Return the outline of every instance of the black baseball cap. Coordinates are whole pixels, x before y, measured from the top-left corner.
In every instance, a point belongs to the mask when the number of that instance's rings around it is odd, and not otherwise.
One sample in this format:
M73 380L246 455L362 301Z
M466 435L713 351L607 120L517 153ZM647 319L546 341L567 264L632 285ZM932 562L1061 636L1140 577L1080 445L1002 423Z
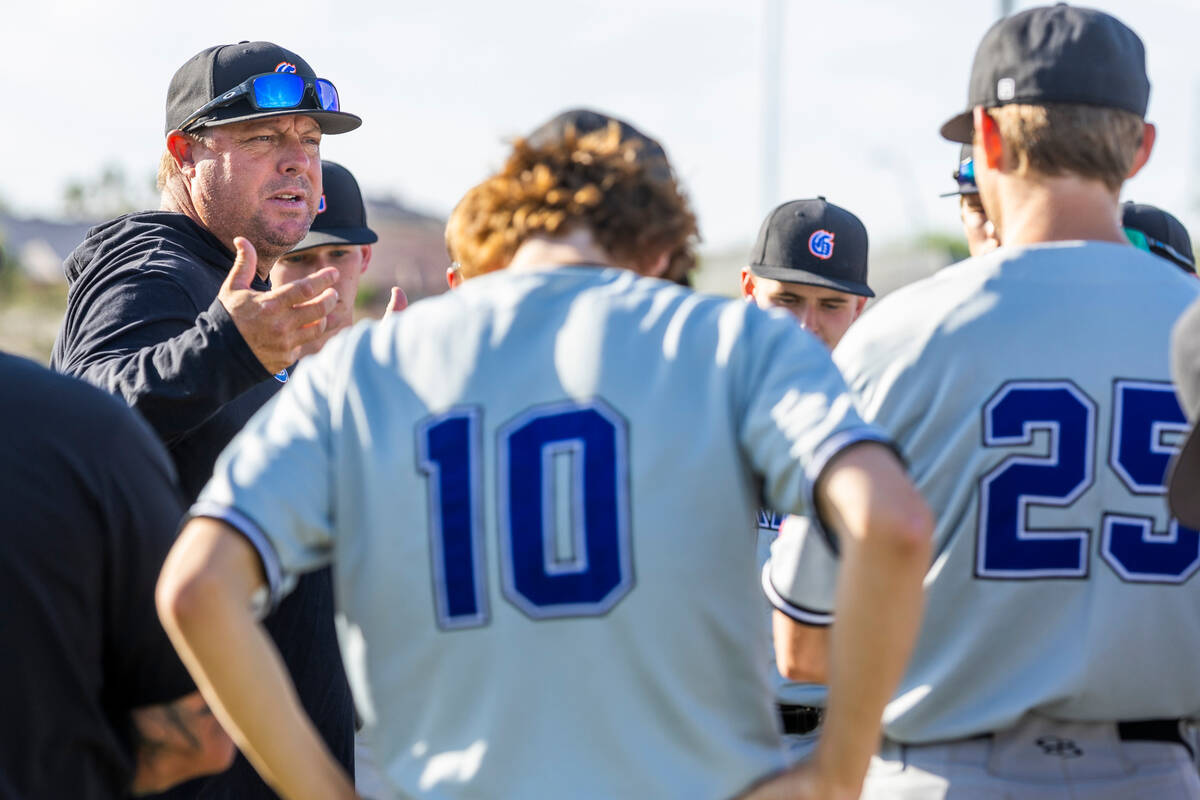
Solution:
M637 160L648 165L650 176L661 179L673 180L674 176L664 149L658 141L642 132L626 121L601 112L585 108L575 108L560 113L538 127L525 138L529 145L539 148L562 140L570 129L580 136L604 129L614 122L618 125L622 141L633 141L639 143Z
M873 297L874 293L867 284L868 236L864 225L854 214L829 202L823 197L786 202L772 210L762 224L750 258L749 269L755 276L786 282L819 286L865 297Z
M235 44L213 46L198 53L178 69L172 78L167 93L165 134L176 129L201 107L255 75L274 72L292 72L310 80L318 77L308 63L296 53L269 42L243 42ZM228 105L214 109L198 121L200 127L211 127L260 118L290 115L306 115L316 120L324 134L338 134L354 130L362 124L358 116L340 111L321 110L311 92L307 91L299 107L257 110L244 97Z
M958 166L952 175L958 187L955 191L941 194L940 197L946 197L975 194L980 193L974 177L973 145L969 144L963 144L960 151Z
M1189 234L1183 224L1175 216L1155 206L1128 201L1122 205L1122 224L1124 228L1140 232L1146 243L1147 250L1168 260L1190 273L1195 274L1196 270L1195 256Z
M971 141L973 129L972 110L978 106L990 108L1010 103L1041 104L1060 103L1123 109L1144 118L1147 109L1150 86L1146 73L1143 43L1135 33L1117 19L1101 11L1062 4L1029 9L1000 20L987 31L977 49L970 78L967 110L950 119L941 128L942 137L965 144Z
M1188 308L1175 324L1172 335L1171 359L1172 374L1178 398L1192 426L1182 448L1175 458L1169 471L1168 486L1168 501L1172 515L1188 527L1200 530L1200 428L1197 424L1200 413L1200 300Z
M370 244L379 240L377 234L367 226L366 209L358 184L350 171L335 162L322 161L323 191L317 214L306 237L291 249L290 253L324 245L343 243L357 245Z

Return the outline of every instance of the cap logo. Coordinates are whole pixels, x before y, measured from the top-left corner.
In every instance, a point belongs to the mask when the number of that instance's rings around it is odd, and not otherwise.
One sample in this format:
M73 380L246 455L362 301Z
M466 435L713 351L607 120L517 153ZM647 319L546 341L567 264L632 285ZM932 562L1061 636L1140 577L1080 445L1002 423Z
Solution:
M1001 101L1012 101L1015 97L1015 80L1010 77L1002 78L997 81L996 89L997 99Z
M317 209L317 214L321 214L327 210L326 198L324 194L320 198L319 203Z
M819 229L809 236L808 243L808 248L811 253L818 258L826 260L832 257L834 246L835 234L829 231L823 229Z
M296 73L297 69L296 65L289 62L283 61L276 65L273 72L282 73Z

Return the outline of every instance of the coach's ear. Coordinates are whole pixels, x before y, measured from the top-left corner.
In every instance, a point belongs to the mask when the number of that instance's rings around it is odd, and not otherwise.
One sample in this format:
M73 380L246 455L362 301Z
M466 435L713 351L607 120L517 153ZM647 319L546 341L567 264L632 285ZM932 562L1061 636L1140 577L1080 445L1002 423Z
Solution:
M1156 139L1156 128L1154 124L1146 122L1144 126L1142 138L1136 153L1130 170L1125 179L1133 178L1148 161Z
M998 171L1003 169L1004 157L1004 151L1003 140L995 121L982 106L978 106L973 109L974 139L974 144L976 163L979 164L979 155L983 155L983 163L989 170Z
M195 177L195 170L196 154L193 152L197 145L197 141L192 137L178 130L172 130L167 136L166 147L182 173L190 179Z

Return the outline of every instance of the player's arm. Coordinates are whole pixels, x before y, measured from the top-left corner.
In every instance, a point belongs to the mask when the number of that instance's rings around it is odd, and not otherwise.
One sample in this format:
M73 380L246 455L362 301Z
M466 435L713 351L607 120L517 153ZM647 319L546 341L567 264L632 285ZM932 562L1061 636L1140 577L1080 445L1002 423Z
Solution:
M773 632L777 667L781 675L793 681L827 685L829 674L829 656L830 626L819 627L803 624L775 609L773 616Z
M933 521L928 507L910 481L900 461L888 447L870 441L854 444L836 455L824 469L814 491L819 516L838 539L843 561L836 596L837 622L829 634L828 660L829 700L820 745L811 761L756 788L747 797L761 800L768 798L857 798L872 754L877 748L883 710L901 678L917 636L922 610L922 581L929 564ZM795 627L784 626L785 637L775 645L790 652L798 644L785 635Z
M255 601L267 587L261 559L251 543L230 525L211 518L197 517L188 522L168 556L158 583L156 601L162 623L215 715L268 784L288 800L357 797L351 781L326 748L298 700L295 689L276 648L257 619Z
M146 794L159 792L191 778L223 771L231 764L234 754L234 744L218 723L199 692L193 692L172 702L139 708L131 712L135 745L135 776L131 791L135 794Z

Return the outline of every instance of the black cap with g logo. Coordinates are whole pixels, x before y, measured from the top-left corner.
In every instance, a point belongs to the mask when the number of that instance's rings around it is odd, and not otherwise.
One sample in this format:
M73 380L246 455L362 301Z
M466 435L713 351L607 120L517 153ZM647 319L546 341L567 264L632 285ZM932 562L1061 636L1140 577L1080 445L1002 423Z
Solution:
M319 78L307 62L296 53L269 42L259 41L209 47L195 55L177 70L170 82L166 103L165 134L177 129L196 111L253 76L277 72L293 73L309 80ZM357 129L362 123L358 116L340 111L322 110L311 90L306 92L298 107L255 109L246 98L240 98L228 105L212 109L189 127L215 126L254 119L287 115L304 115L314 118L325 134L337 134Z
M860 296L873 297L874 293L867 284L868 239L865 226L853 213L826 201L824 197L786 202L774 209L763 223L752 251L748 267L755 276L785 282L820 286Z

